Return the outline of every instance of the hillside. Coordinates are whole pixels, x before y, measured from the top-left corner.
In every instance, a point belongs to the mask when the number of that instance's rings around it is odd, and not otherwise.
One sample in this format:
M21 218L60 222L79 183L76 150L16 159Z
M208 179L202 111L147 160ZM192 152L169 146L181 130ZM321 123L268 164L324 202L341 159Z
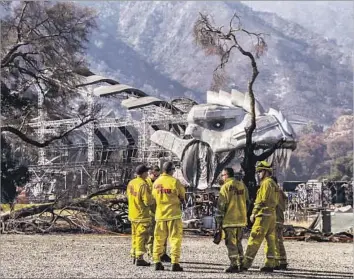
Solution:
M290 166L286 173L286 180L301 180L314 179L322 177L330 178L340 180L345 176L349 177L353 177L353 124L354 119L353 115L342 115L336 120L334 124L324 131L320 126L310 124L304 128L303 132L298 139L298 147L292 155L290 162Z
M192 28L199 12L207 12L213 15L217 25L227 25L234 12L241 16L244 27L248 30L267 33L268 53L258 61L260 74L255 84L256 95L264 105L279 108L290 118L310 120L326 125L331 124L345 110L352 109L353 97L353 74L350 56L342 53L337 44L295 23L286 20L274 14L256 11L238 2L90 2L85 4L93 6L98 10L100 18L100 30L93 35L89 51L92 70L102 74L109 75L144 90L151 95L158 95L168 99L174 96L186 96L205 102L205 92L209 89L214 69L217 65L217 57L208 57L195 45L192 35ZM236 54L228 69L232 81L228 86L246 91L250 71L246 59Z
M245 4L255 10L274 13L283 18L297 23L308 29L310 29L327 40L335 40L344 52L353 49L354 43L354 5L352 1L271 1L241 1Z

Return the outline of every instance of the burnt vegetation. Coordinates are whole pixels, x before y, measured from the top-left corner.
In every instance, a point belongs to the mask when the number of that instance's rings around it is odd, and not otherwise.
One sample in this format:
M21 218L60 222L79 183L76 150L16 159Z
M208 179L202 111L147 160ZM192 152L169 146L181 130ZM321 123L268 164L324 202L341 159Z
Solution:
M1 200L9 201L14 194L16 185L25 183L29 178L28 170L23 158L34 154L36 148L41 148L50 145L53 141L65 138L69 133L96 119L99 109L98 105L90 109L84 104L77 109L71 107L70 101L78 95L77 85L81 82L76 73L87 66L84 55L91 31L96 28L96 16L94 11L71 3L57 2L31 2L27 1L15 3L1 1L0 4L4 11L1 21L1 46L0 50L1 72L1 106L2 178ZM38 115L38 110L42 110L45 120L76 117L80 120L75 126L68 129L59 129L56 133L39 138L36 134L34 129L27 124ZM39 108L39 97L43 100Z
M76 72L87 65L84 56L86 43L92 30L96 28L95 17L93 10L80 7L72 3L30 2L24 1L10 7L6 3L2 3L9 11L1 20L2 27L0 56L1 62L1 100L2 114L1 133L11 133L27 143L39 147L47 146L53 141L66 136L71 131L62 131L58 134L41 142L32 136L33 130L26 125L29 120L37 116L38 109L44 109L48 118L57 119L63 116L63 110L69 113L72 109L69 102L77 93L76 88L80 81ZM78 124L73 130L80 127L94 119L93 113L89 113L87 109L81 109L77 116L82 119L82 123ZM38 97L43 97L43 107L38 108Z
M264 37L267 34L251 32L243 27L240 17L235 13L232 17L226 29L224 26L217 27L210 15L200 13L199 17L195 23L193 32L196 43L204 50L206 55L217 55L220 59L219 63L214 71L213 80L211 90L217 90L225 86L228 79L226 67L228 63L232 63L232 56L235 51L249 59L251 74L248 80L248 94L250 102L251 112L251 125L245 128L246 136L246 145L244 151L244 157L241 166L245 174L243 180L249 190L250 200L252 205L256 195L255 166L257 161L264 160L283 144L283 140L260 155L256 155L254 151L256 147L252 140L252 135L256 127L255 98L253 87L259 73L256 60L262 56L267 50L267 44ZM252 210L250 205L248 216ZM245 45L250 49L248 51Z

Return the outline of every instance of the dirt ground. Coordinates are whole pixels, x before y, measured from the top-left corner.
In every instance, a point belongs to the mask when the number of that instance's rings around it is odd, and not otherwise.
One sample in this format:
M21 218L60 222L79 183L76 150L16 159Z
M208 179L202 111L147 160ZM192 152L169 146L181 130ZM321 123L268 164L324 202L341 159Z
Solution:
M185 272L171 272L171 264L165 264L165 271L155 272L152 267L137 267L133 265L129 257L130 243L130 236L94 235L0 235L0 278L7 278L235 278L353 278L353 243L328 243L289 241L285 241L289 262L289 271L277 271L270 275L258 272L258 268L262 265L264 258L263 249L259 251L251 269L246 272L238 274L225 274L224 270L228 265L226 248L223 242L219 245L213 245L211 237L202 237L186 236L183 241L181 264L184 268ZM246 240L244 240L244 249L246 246Z

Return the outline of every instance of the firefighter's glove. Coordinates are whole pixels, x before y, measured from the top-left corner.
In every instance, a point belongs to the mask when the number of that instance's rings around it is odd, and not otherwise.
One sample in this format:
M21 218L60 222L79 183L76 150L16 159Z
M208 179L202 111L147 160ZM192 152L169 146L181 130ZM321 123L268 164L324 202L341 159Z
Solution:
M253 213L250 217L250 222L253 223L254 223L255 219L255 215Z
M213 239L213 243L217 244L217 245L221 242L222 236L222 228L218 228L215 233Z

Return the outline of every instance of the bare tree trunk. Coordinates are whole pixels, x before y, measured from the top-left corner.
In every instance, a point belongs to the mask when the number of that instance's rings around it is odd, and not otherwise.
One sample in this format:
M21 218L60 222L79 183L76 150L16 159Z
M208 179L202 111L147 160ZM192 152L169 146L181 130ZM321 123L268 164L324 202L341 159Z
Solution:
M194 36L196 41L205 51L206 55L218 55L220 58L220 63L214 71L214 75L213 86L222 86L222 82L224 81L223 74L218 73L216 70L223 69L228 62L233 49L237 49L242 55L246 56L250 59L252 70L252 74L248 84L248 94L250 99L251 117L251 122L249 126L245 128L246 136L246 144L244 150L244 158L241 164L244 174L243 181L249 190L250 204L248 211L248 219L252 211L257 189L255 175L255 168L257 161L263 160L273 153L278 144L258 156L254 152L256 146L252 143L252 137L253 133L256 128L255 99L253 89L253 85L259 73L255 58L259 58L267 49L267 45L263 37L264 34L250 32L243 28L239 16L235 13L230 21L229 28L226 32L222 31L222 27L217 28L207 15L200 14L199 18L194 25ZM240 44L236 35L240 33L246 34L256 40L255 49L255 56L250 52L245 50ZM232 25L235 19L239 20L236 28Z

